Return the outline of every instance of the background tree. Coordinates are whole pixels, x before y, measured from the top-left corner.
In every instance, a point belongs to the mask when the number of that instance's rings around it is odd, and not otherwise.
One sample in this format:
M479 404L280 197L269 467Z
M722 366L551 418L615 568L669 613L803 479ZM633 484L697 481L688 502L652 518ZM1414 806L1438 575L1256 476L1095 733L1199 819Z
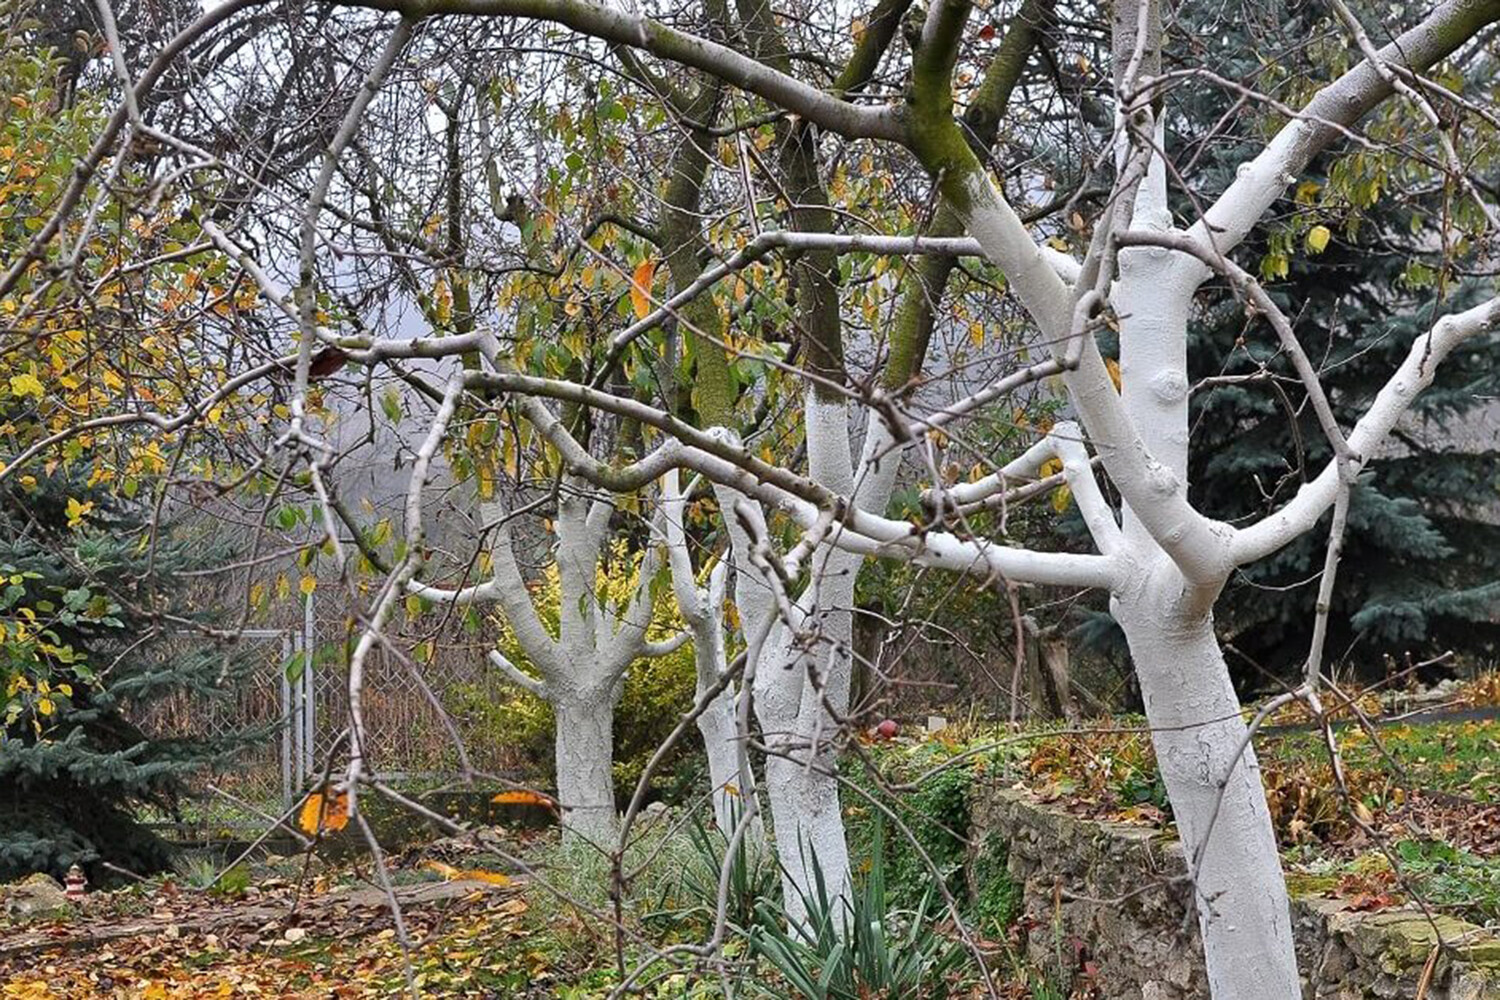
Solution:
M1487 337L1451 357L1402 421L1381 461L1369 467L1352 499L1341 559L1344 569L1329 617L1328 648L1335 661L1366 677L1381 671L1384 656L1425 659L1451 649L1469 657L1493 656L1500 633L1500 531L1492 512L1500 491L1500 451L1492 402L1500 393L1500 341ZM1345 426L1357 418L1433 315L1435 301L1460 310L1476 303L1486 266L1465 262L1450 227L1474 224L1474 208L1432 163L1393 151L1426 126L1409 105L1396 101L1374 116L1364 133L1385 148L1340 148L1317 158L1295 188L1291 210L1252 238L1246 250L1280 308L1299 317L1299 337L1318 362L1336 418ZM1270 511L1332 456L1283 351L1248 338L1245 309L1218 294L1205 304L1192 328L1190 371L1194 384L1193 497L1212 516L1237 524ZM1220 599L1217 620L1239 682L1250 688L1276 687L1312 644L1307 598L1323 565L1322 545L1308 535L1262 563L1244 568ZM1307 97L1305 81L1322 67L1343 68L1349 60L1336 24L1322 6L1256 6L1247 20L1222 20L1209 11L1183 12L1199 30L1204 67L1253 90L1275 93L1294 104ZM1186 101L1182 115L1184 150L1216 184L1227 185L1236 162L1266 132L1274 113L1263 107L1226 117L1238 95L1208 87ZM1476 145L1470 165L1477 177L1495 176L1491 151Z
M207 524L179 534L151 520L151 511L84 482L83 476L60 469L51 475L25 476L6 484L0 495L0 563L8 577L3 597L4 727L0 740L0 882L37 870L61 876L76 862L96 884L118 881L121 874L106 863L136 874L155 872L171 862L169 845L143 824L142 810L172 815L191 775L227 762L254 734L164 736L143 731L133 722L152 701L187 694L206 706L228 694L244 664L228 646L183 636L209 623L189 598L180 572L221 562Z

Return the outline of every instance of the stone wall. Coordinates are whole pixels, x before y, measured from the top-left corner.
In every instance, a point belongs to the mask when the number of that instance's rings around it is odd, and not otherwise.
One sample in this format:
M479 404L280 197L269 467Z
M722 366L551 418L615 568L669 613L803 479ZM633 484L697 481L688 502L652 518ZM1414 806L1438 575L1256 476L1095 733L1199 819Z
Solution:
M1208 996L1196 920L1189 915L1190 895L1181 848L1177 841L1144 827L1078 818L1037 802L1029 793L1002 787L980 787L974 791L971 852L1005 850L1007 870L1022 894L1020 921L1031 960L1044 967L1068 966L1068 972L1090 961L1110 1000L1197 1000ZM1425 968L1440 935L1442 941L1426 986L1425 1000L1493 1000L1500 997L1500 939L1473 925L1440 915L1434 924L1412 909L1352 912L1339 900L1303 896L1292 901L1305 1000L1354 1000L1417 997Z

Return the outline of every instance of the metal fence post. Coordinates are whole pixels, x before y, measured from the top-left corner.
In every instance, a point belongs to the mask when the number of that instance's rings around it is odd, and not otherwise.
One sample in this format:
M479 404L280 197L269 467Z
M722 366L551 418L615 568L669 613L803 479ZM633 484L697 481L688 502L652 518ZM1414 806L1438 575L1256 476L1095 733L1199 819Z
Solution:
M304 620L301 640L304 653L302 678L304 690L303 699L303 721L304 775L309 781L316 776L316 689L314 671L315 632L314 593L306 594L304 600Z
M281 644L282 658L279 666L281 701L281 780L283 808L289 811L294 802L293 775L294 747L293 719L293 687L286 675L286 666L293 654L293 636L283 631Z

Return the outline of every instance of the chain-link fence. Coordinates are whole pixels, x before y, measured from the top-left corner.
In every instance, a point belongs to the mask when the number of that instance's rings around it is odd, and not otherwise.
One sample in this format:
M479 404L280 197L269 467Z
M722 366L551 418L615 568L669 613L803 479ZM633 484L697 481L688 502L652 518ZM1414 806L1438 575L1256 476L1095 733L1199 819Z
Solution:
M309 596L296 607L301 617L276 628L246 629L227 654L237 668L225 671L223 689L212 696L179 691L144 706L132 720L152 737L201 736L225 744L225 756L193 781L190 795L175 814L154 817L159 823L190 839L221 837L265 828L269 819L291 808L333 768L335 778L342 764L349 727L347 651L356 637L341 606ZM463 630L455 620L422 639L435 653L419 664L409 656L410 637L394 635L388 647L377 646L366 660L361 697L369 762L388 780L413 784L442 784L459 775L459 757L448 722L459 735L474 767L491 772L509 771L517 762L477 732L457 706L473 699L501 696L484 660L493 638ZM152 656L179 655L211 640L184 634L158 646Z

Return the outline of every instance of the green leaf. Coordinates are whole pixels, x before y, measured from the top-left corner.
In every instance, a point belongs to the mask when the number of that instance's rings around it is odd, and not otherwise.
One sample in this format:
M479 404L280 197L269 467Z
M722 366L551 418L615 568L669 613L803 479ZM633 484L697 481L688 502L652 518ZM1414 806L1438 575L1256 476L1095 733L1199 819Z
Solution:
M403 418L403 407L399 396L394 388L387 388L381 397L381 407L384 414L391 423L399 423Z

